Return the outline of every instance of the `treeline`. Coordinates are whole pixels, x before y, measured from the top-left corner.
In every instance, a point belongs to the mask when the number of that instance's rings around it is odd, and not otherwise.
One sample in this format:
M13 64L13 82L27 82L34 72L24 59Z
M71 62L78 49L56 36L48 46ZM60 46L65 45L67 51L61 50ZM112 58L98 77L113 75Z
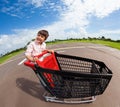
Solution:
M101 40L114 42L120 42L120 40L113 40L109 38L105 38L104 36L100 37L97 37L99 38L93 37L94 38L89 37L86 39L91 40ZM85 39L84 37L83 39Z
M7 53L3 55L4 54L0 54L0 57L6 56L11 54L15 52L18 52L22 50L25 50L25 46L24 48L20 48L12 51L11 52L7 52Z
M120 40L113 40L109 38L104 38L106 37L102 36L97 38L95 37L81 38L69 38L65 40L57 39L56 39L52 41L48 41L45 43L55 43L61 41L76 40L74 41L87 40L91 40L89 41L96 40L101 40L115 42L120 42ZM8 52L4 55L1 54L0 57L11 54L15 52L19 52L19 51L27 49L26 48L26 46L30 43L29 41L25 47L14 50L10 52ZM34 39L33 38L33 40L34 40Z
M99 38L94 37L80 38L69 38L65 40L57 39L56 39L52 41L48 41L47 43L52 43L50 42L55 43L61 41L76 40L74 41L87 40L91 40L89 41L96 40L101 40L115 42L120 42L120 40L113 40L109 38L105 38L104 36L100 37L97 37Z

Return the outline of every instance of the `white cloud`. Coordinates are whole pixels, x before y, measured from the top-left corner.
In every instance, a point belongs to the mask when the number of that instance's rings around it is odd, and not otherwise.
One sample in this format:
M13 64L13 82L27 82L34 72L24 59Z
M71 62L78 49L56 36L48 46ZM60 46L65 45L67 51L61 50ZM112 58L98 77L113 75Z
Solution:
M118 30L101 30L98 32L93 33L91 34L87 34L87 37L96 37L96 38L104 36L105 38L109 38L113 40L120 40L120 29Z
M0 35L0 54L4 54L8 52L12 52L10 51L23 47L31 40L35 37L37 30L23 29L25 30L20 29L22 30L15 30L15 34L9 35Z
M87 13L89 13L101 18L102 18L109 15L111 13L116 10L120 9L120 0L98 0L100 1L96 0L86 0L84 3Z
M57 11L59 11L60 16L59 20L55 22L52 24L33 29L21 29L15 30L15 34L11 35L1 35L0 42L0 53L7 50L8 51L18 48L22 47L29 41L33 38L34 38L38 30L42 29L46 29L49 31L50 35L51 36L47 39L49 40L60 39L72 38L76 38L92 36L99 37L100 35L104 36L104 34L107 38L111 38L114 39L113 36L113 35L120 35L120 30L112 30L114 31L108 30L100 30L99 32L92 34L88 34L86 30L86 28L89 24L90 23L88 19L89 17L94 16L99 18L103 18L110 15L110 13L111 13L119 9L120 9L120 0L60 0L64 3L63 4L62 6L58 5L54 5L56 4L49 1L49 5L51 9L57 8ZM34 5L35 7L39 7L43 4L41 3L48 2L45 0L26 0L27 3L30 4ZM120 37L118 36L116 36L116 39L120 39ZM49 9L49 7L45 7L48 9ZM21 1L23 0L19 0ZM8 45L9 44L11 45Z
M27 4L31 4L37 8L42 6L43 4L46 0L21 0L19 1L27 2Z
M46 1L47 0L18 0L12 3L11 2L11 1L4 0L3 3L5 4L0 7L0 12L2 12L12 16L21 18L25 17L29 17L26 15L30 14L33 14L35 12L34 9L42 7ZM10 4L10 6L7 5ZM31 9L30 7L31 5Z

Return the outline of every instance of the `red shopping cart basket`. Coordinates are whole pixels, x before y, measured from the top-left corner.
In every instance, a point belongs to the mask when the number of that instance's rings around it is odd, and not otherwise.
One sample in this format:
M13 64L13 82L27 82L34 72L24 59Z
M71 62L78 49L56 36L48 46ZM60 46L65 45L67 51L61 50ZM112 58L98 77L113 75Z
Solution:
M48 92L44 94L46 101L60 102L65 103L78 103L91 102L95 100L95 96L102 94L104 94L103 93L107 87L112 77L112 72L103 62L91 59L90 59L74 56L55 53L48 53L46 52L38 56L39 58L40 59L35 62L37 63L31 63L30 61L26 61L25 64L25 65L30 66L37 75L40 80L41 83L46 90Z

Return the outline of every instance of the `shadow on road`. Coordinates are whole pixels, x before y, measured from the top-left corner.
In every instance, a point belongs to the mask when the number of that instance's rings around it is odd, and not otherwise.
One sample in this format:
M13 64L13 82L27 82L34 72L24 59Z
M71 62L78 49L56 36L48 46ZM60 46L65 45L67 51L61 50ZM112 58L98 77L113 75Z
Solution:
M25 78L18 78L17 80L16 78L16 83L18 88L19 88L25 92L31 95L32 96L33 96L40 99L40 100L44 100L43 96L42 96L45 90L41 87L40 83L35 82L27 79Z

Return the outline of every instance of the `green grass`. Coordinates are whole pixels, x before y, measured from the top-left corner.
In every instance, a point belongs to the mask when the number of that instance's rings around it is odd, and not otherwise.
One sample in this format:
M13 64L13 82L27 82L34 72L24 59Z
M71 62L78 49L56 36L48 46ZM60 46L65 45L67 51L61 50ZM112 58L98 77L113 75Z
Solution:
M14 56L15 56L23 52L25 50L18 50L20 51L12 52L9 54L5 55L1 57L0 58L0 64L4 63L6 61Z
M46 43L49 45L57 44L66 43L80 42L83 43L90 43L99 44L107 46L118 49L120 50L120 42L110 41L105 40L101 40L91 39L93 40L85 39L74 39L70 40L60 40L59 42L59 40L51 42Z
M69 40L57 40L49 42L47 42L47 45L59 44L64 43L71 43L76 42L85 43L89 43L100 44L114 48L115 48L120 50L120 42L110 41L105 40L91 39L71 39ZM0 58L0 64L3 63L12 57L19 54L20 53L24 51L23 49L21 50L17 50L19 51L12 52L9 54L5 55L1 57Z
M111 41L99 40L81 40L81 42L83 42L87 43L85 42L90 43L100 44L110 47L115 48L120 50L120 42Z

